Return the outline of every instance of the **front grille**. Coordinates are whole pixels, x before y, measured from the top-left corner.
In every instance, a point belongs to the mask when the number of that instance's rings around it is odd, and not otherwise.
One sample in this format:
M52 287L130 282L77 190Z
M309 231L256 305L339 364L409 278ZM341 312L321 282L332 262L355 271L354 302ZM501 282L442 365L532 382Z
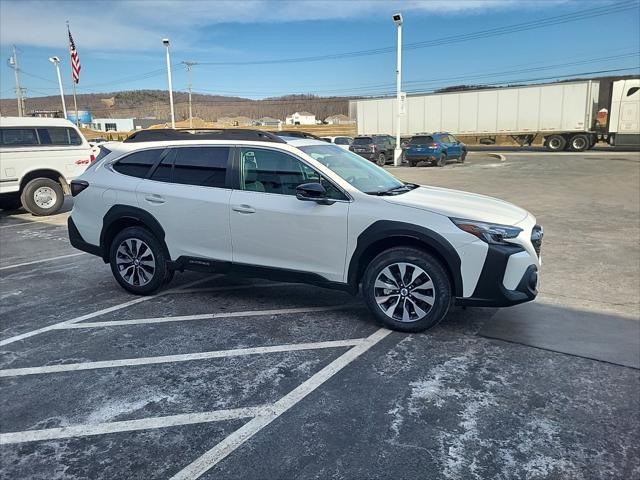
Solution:
M531 241L538 257L540 256L541 249L543 237L543 228L539 225L535 225L532 231L531 237Z

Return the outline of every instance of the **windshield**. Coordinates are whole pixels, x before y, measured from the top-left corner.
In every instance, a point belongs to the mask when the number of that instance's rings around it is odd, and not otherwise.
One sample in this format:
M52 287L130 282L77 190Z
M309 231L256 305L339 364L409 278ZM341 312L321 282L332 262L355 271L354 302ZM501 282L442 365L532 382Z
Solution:
M367 145L372 143L372 138L370 137L358 137L354 139L353 144L358 145Z
M302 151L328 168L362 192L370 194L377 194L405 186L405 184L380 167L358 155L334 145L310 145L299 147Z
M411 138L410 143L412 145L421 145L433 143L433 138L430 136L416 136Z

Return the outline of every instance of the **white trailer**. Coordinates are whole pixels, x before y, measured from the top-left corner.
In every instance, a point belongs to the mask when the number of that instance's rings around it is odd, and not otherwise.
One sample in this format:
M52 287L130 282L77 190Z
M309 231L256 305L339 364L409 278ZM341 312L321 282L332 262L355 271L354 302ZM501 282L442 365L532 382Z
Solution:
M488 136L509 135L522 145L531 144L537 135L543 135L546 148L556 151L567 149L578 151L593 147L599 139L617 145L640 145L640 79L614 81L610 98L600 99L600 82L591 80L519 87L510 87L437 94L413 95L407 98L405 112L400 125L402 134L410 135L422 132L448 132L460 135ZM396 131L396 98L351 100L350 110L357 118L358 134L384 133L391 134ZM608 104L609 120L606 128L596 129L597 105Z

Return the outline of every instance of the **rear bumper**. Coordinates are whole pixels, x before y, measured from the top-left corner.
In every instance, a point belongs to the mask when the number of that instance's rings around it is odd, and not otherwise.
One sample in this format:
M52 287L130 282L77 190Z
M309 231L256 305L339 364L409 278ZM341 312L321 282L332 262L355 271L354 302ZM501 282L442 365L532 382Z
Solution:
M375 157L376 156L376 152L356 152L352 151L352 153L354 153L360 156L369 160L373 160Z
M510 257L524 251L522 247L515 245L490 245L488 250L486 259L475 289L471 297L462 297L456 298L456 304L463 306L502 307L515 305L533 300L537 297L538 271L538 266L533 258L524 271L514 290L508 289L504 286L504 280Z
M83 239L74 222L71 216L68 219L68 232L71 245L75 248L88 253L98 256L103 257L102 247L91 244L87 242Z

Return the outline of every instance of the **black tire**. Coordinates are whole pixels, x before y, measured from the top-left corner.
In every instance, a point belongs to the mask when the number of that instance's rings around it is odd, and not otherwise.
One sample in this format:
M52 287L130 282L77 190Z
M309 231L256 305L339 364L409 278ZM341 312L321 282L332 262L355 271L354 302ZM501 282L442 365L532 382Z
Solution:
M410 167L415 167L417 166L417 162L414 160L409 160L408 162Z
M467 151L465 150L464 149L461 153L460 157L458 157L458 163L464 163L467 155Z
M362 280L362 292L367 306L378 322L391 329L406 332L418 332L426 330L438 324L446 315L452 302L452 290L448 274L442 264L433 256L421 250L411 247L395 247L381 253L373 259L367 267ZM401 273L397 263L407 263L412 265L406 268L402 288L407 291L405 296L398 292L398 303L394 305L395 297L392 290L382 289L376 286L376 282L386 268L390 267L389 272ZM427 310L428 304L414 296L419 289L423 298L430 290L432 299L432 304ZM413 280L413 284L405 285L405 280L410 280L416 270L415 266L422 270L426 277L421 274ZM405 308L400 307L400 300L409 310L407 317L408 321L401 321L405 312ZM429 277L433 286L432 290L424 289ZM421 317L415 306L422 310L425 315ZM387 295L388 300L379 304L380 299L384 299ZM391 308L391 314L384 313Z
M7 210L14 210L19 209L22 205L20 198L20 192L6 194L0 195L0 209Z
M443 167L446 165L447 161L447 157L446 153L442 153L439 158L436 165L439 167Z
M545 141L545 146L548 150L553 151L563 151L566 146L566 139L559 135L552 135L547 137Z
M571 151L580 152L588 149L591 143L591 139L587 135L583 134L577 134L572 137L569 142L569 148Z
M149 231L145 227L127 227L117 234L111 243L109 256L111 269L115 278L124 289L136 295L149 295L155 293L168 279L165 251L159 240ZM126 256L117 250L123 245L123 250L128 252ZM149 262L153 262L153 269L148 268ZM140 259L145 261L146 268L141 264ZM148 249L144 249L141 243L145 244ZM131 262L122 262L122 260L131 260ZM132 245L135 248L130 248L128 244ZM149 250L152 258L148 255ZM136 258L138 262L134 264Z
M27 183L22 192L20 199L22 204L27 211L36 216L48 216L56 213L61 209L64 202L64 193L61 185L57 182L48 178L36 178Z
M382 153L379 153L376 159L376 164L379 166L384 166L386 163L387 162L385 153L380 152Z

